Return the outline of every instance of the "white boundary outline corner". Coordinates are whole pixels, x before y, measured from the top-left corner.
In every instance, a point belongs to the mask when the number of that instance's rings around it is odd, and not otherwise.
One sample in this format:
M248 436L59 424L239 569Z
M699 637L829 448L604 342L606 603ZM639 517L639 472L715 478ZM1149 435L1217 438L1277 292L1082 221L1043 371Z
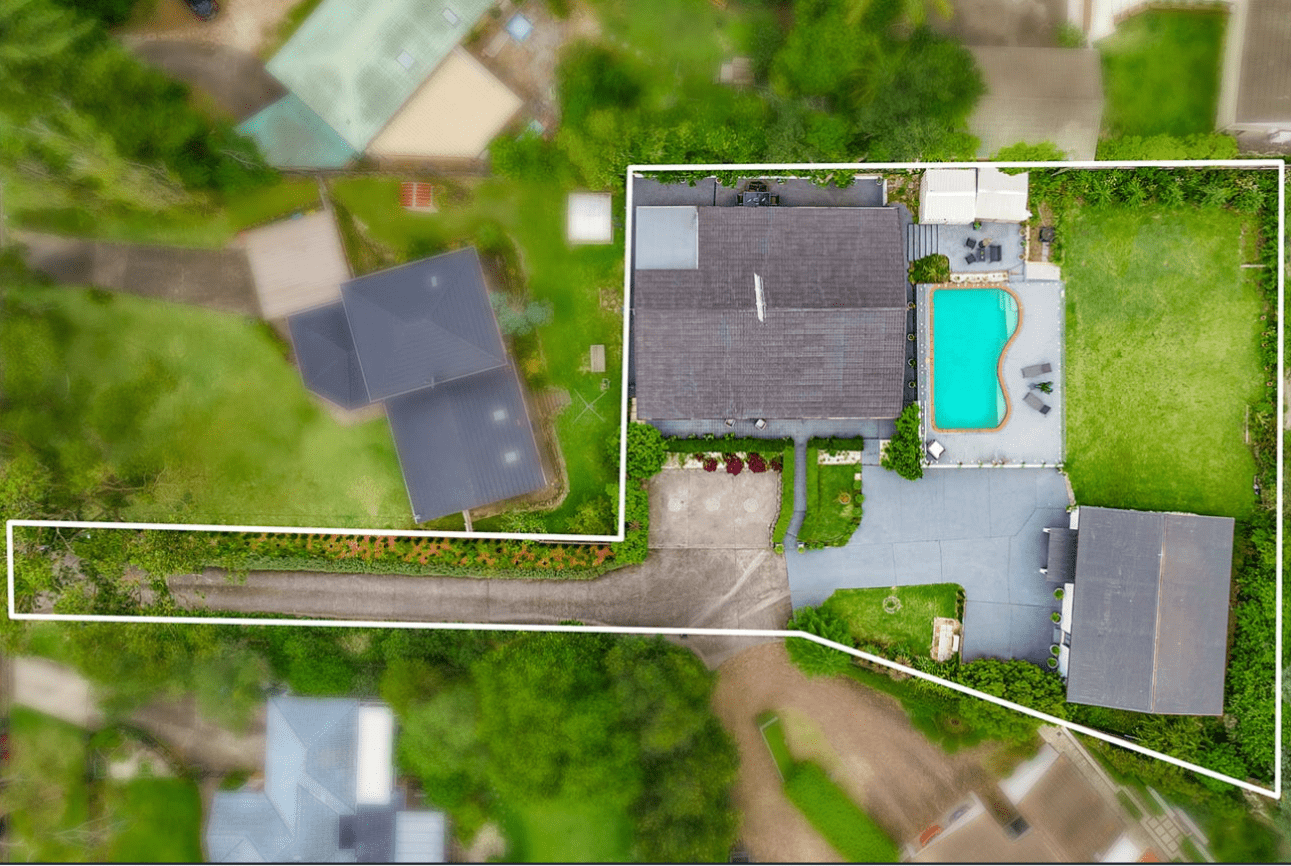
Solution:
M632 176L641 171L841 170L916 170L930 168L978 168L982 166L1033 168L1224 167L1277 169L1279 182L1278 293L1278 418L1284 404L1286 165L1282 160L1256 159L1248 160L1173 161L885 163L634 165L627 167L627 219L625 223L623 384L620 455L619 530L616 537L283 527L132 523L95 521L6 520L7 600L9 617L14 620L213 625L345 627L538 632L542 631L677 636L700 635L805 639L879 665L1097 739L1264 796L1282 798L1283 559L1280 555L1275 564L1275 678L1274 727L1275 759L1273 788L1266 788L1142 746L1128 740L1017 704L863 651L848 647L806 632L783 630L707 629L702 628L451 623L273 618L81 615L18 613L14 606L15 568L13 533L16 526L122 529L147 529L314 534L370 535L404 537L516 538L540 541L619 541L624 537L625 517L627 386L630 345L630 274L632 227ZM1280 552L1283 548L1283 423L1276 424L1277 525L1275 539Z

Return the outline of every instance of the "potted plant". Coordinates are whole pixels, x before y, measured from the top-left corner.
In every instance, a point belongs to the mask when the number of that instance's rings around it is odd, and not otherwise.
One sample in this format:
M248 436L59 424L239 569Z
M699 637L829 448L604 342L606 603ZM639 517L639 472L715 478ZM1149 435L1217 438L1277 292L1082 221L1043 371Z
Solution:
M1052 388L1053 384L1052 381L1044 381L1038 383L1036 387L1043 393L1048 394L1052 393Z
M1061 613L1056 611L1051 614L1051 619L1053 623L1057 624L1061 622Z
M1055 589L1053 595L1056 600L1062 600L1064 596L1064 589L1060 587Z
M1056 669L1058 662L1056 657L1050 656L1046 661L1046 666L1050 669Z
M1060 646L1057 644L1051 644L1050 651L1051 655L1057 657L1060 653Z

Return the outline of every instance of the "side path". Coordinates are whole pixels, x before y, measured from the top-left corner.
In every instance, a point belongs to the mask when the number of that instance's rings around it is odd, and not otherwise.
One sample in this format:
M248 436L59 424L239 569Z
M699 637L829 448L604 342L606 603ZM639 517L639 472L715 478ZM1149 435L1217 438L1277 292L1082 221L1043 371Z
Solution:
M792 612L785 559L765 549L657 549L641 564L619 570L594 580L523 580L310 572L251 571L243 583L230 583L221 569L171 577L169 584L176 601L181 607L238 612L262 612L314 617L396 621L544 624L573 619L590 625L760 629L781 629ZM684 640L711 666L760 639L694 636Z

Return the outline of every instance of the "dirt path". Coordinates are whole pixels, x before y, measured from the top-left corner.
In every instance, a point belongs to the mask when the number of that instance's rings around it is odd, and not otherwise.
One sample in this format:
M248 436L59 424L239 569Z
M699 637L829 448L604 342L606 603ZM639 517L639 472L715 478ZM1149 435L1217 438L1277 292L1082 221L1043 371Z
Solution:
M280 21L302 0L220 0L220 10L216 18L208 22L198 20L181 0L156 0L155 11L147 20L125 28L118 34L127 45L153 39L178 40L224 46L255 54L274 42Z
M980 764L985 753L981 748L948 755L913 728L896 700L843 678L808 679L790 663L782 642L753 646L723 663L713 699L714 710L737 741L742 763L734 794L735 804L743 816L743 842L755 862L837 861L841 858L810 826L805 818L782 794L780 778L755 721L758 714L769 709L784 719L787 738L796 758L816 760L882 826L900 847L972 790L989 790L996 780Z

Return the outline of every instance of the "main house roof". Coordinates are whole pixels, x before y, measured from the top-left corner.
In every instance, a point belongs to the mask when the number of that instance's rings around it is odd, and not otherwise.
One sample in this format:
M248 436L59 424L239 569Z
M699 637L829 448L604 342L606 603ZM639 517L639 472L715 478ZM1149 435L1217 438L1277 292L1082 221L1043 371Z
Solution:
M633 317L637 413L642 419L791 418L892 418L902 410L907 282L898 213L890 208L799 207L637 207L635 214Z
M470 247L350 280L341 287L342 301L291 316L289 327L304 382L312 391L349 410L384 400L415 520L421 522L538 490L547 483L516 370L510 362L490 302L477 253Z
M1201 715L1222 714L1234 521L1230 518L1081 507L1074 583L1067 693L1068 701L1146 712Z

